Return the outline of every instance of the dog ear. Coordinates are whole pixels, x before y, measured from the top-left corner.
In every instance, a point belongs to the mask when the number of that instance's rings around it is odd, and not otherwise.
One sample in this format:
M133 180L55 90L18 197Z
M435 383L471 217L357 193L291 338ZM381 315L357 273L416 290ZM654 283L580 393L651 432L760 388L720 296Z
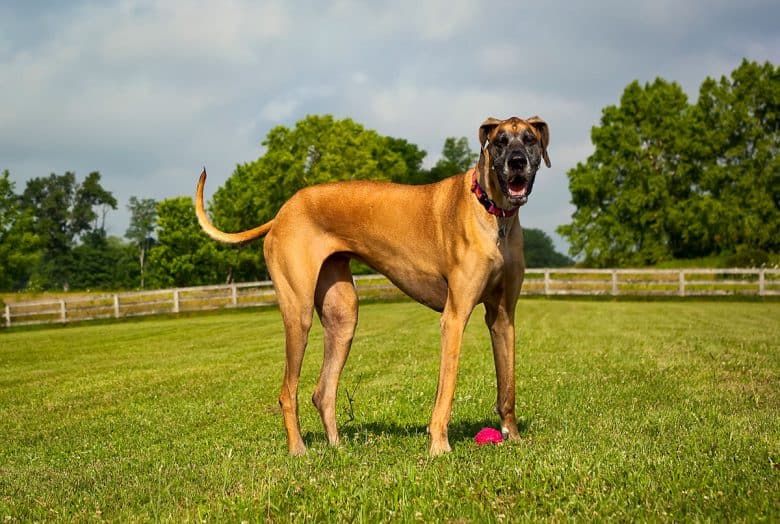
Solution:
M484 149L487 138L490 132L497 126L501 123L501 120L491 117L486 119L480 127L478 135L480 149Z
M546 165L549 169L551 165L547 151L550 138L548 124L537 116L535 116L528 119L527 122L536 129L540 136L542 149L542 155Z

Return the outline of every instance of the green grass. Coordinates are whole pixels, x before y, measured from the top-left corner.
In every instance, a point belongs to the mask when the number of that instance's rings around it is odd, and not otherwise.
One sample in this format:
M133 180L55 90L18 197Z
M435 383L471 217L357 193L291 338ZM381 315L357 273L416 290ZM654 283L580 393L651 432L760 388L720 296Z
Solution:
M360 328L341 383L339 413L345 443L338 449L327 448L317 413L309 402L321 359L321 330L314 328L304 368L301 396L302 424L310 453L300 458L288 457L277 399L283 367L282 329L278 311L270 310L0 333L0 521L359 521L439 521L512 522L523 520L777 521L780 517L780 308L778 302L628 302L522 299L519 308L518 414L523 437L520 442L480 448L471 439L480 427L496 424L493 361L479 309L466 332L450 434L452 454L428 459L426 427L436 386L439 328L437 315L413 303L367 304L361 308Z

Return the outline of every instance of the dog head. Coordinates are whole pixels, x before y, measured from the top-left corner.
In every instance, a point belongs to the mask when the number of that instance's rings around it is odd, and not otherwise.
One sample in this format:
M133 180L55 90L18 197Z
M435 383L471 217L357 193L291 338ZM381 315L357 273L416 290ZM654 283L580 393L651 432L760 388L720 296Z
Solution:
M515 117L504 120L489 118L479 127L479 138L481 149L479 164L480 170L486 169L496 177L501 191L510 203L515 206L520 206L526 203L532 190L536 173L543 158L547 168L551 166L547 151L549 140L549 130L547 124L537 116L525 120Z

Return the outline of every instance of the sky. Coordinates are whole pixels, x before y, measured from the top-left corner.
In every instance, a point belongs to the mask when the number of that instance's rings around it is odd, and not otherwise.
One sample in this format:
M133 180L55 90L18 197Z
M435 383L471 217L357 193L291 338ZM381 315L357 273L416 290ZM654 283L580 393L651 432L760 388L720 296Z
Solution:
M780 3L776 0L694 0L490 1L452 0L333 1L9 0L0 3L0 170L8 168L20 194L28 179L74 171L80 181L91 171L100 171L104 187L116 196L120 208L107 214L107 233L123 237L130 217L126 207L129 197L160 199L192 194L203 165L209 172L207 199L238 166L263 154L262 142L270 129L280 124L290 127L309 114L332 114L339 118L348 117L384 135L404 138L427 151L426 167L438 161L445 138L466 136L477 152L477 129L486 117L541 116L550 126L552 169L540 169L530 202L520 210L522 225L547 231L561 252L569 247L554 229L570 221L572 211L566 173L593 152L590 129L598 123L604 107L617 104L624 88L635 79L644 84L660 77L679 83L694 103L703 79L730 74L743 60L780 62Z

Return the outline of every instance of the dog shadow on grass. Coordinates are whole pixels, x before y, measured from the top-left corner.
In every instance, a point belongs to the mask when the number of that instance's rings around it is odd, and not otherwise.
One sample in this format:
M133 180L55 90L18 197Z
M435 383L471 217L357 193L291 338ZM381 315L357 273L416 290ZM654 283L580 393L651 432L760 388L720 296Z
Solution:
M341 436L349 441L358 442L362 440L368 441L385 437L399 438L410 437L427 437L428 433L427 425L413 424L406 424L394 422L382 422L374 421L362 423L351 422L343 425L339 429ZM449 426L449 441L453 443L473 440L475 435L483 428L488 427L500 429L500 425L495 417L476 420L466 420L453 422ZM324 442L326 440L323 430L303 433L304 442L308 446ZM518 422L518 428L522 437L528 434L532 421L526 418L521 418Z

